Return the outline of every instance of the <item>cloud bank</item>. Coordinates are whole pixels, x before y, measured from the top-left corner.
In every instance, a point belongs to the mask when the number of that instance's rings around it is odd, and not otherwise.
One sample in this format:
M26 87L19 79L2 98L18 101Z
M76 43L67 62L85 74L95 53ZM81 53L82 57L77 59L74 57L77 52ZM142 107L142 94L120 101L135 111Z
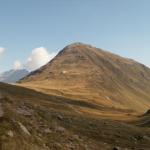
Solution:
M0 55L4 53L5 49L6 48L0 47Z
M43 47L41 47L33 49L31 54L28 58L26 63L25 66L28 70L34 70L39 68L47 63L53 58L55 57L56 53L52 52L53 53L49 53L47 49Z
M26 58L25 63L21 63L20 61L16 60L13 65L13 69L16 70L23 69L23 68L28 70L31 71L35 70L39 68L47 63L56 56L56 53L55 52L49 53L47 49L43 47L41 47L33 49L31 53L27 59Z
M6 48L0 47L0 56L4 53L5 49ZM1 59L0 58L0 60L1 60ZM1 70L0 69L0 71L1 71Z
M17 60L16 60L13 65L13 69L16 70L22 69L23 67L21 62Z
M46 48L42 47L38 47L40 48L36 48L32 50L30 55L29 56L24 62L25 63L22 63L23 61L22 62L18 60L15 61L12 66L12 69L17 70L22 69L26 69L30 71L36 70L37 69L44 65L54 58L56 55L56 53L55 52L51 52L51 54ZM5 52L5 48L1 47L0 48L0 56Z

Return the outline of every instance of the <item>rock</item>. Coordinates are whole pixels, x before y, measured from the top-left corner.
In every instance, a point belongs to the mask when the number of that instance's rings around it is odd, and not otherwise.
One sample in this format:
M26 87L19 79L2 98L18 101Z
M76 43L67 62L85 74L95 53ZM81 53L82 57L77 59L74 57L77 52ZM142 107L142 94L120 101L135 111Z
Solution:
M146 140L150 141L150 137L149 137L145 135L143 136L143 140Z
M56 117L60 120L63 120L63 117L60 115L59 115Z
M24 115L25 116L29 116L33 115L34 110L33 112L33 110L28 108L29 107L24 106L20 106L22 107L17 108L17 113L20 114Z
M150 115L150 109L148 109L145 113L144 115Z
M19 125L22 131L29 136L32 135L30 133L24 125L20 122L18 122Z
M135 139L138 141L140 141L144 139L143 137L145 137L141 135L137 135L136 137L135 135Z
M53 132L48 128L46 129L44 129L44 133L49 134Z
M13 138L14 134L13 135L13 131L9 130L7 133L8 136L12 138Z
M131 140L135 143L137 143L137 139L134 137L130 137Z
M108 100L111 100L110 97L106 96L104 97Z
M66 74L68 72L64 70L63 69L62 74Z
M120 147L116 146L112 149L115 150L121 150Z
M57 127L56 130L57 132L61 132L62 133L66 131L66 129L62 127Z

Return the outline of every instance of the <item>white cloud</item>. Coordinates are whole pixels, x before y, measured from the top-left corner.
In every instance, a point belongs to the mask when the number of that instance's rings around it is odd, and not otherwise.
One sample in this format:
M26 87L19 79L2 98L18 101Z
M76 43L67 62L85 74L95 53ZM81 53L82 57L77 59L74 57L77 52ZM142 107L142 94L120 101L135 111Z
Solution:
M0 56L4 53L5 49L6 48L0 47ZM1 62L1 58L0 60ZM1 70L0 69L0 71L1 71Z
M4 53L5 49L6 48L0 47L0 55Z
M50 60L56 56L56 53L52 52L53 53L49 53L47 49L43 47L41 47L33 49L31 54L28 58L26 63L25 66L28 70L33 70L37 69L42 66L49 62Z
M22 63L20 61L16 60L13 65L13 69L16 70L22 69Z

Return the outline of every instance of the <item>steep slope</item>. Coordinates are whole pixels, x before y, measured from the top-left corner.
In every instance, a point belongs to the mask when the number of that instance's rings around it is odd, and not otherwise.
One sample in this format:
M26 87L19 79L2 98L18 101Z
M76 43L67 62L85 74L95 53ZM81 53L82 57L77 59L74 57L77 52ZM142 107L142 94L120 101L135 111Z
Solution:
M133 60L124 58L94 47L84 44L79 43L75 43L70 45L66 47L51 61L46 65L32 73L20 81L24 85L28 86L32 88L40 89L49 93L51 92L69 97L79 98L95 102L96 103L112 107L132 109L139 111L145 112L150 106L150 69L143 65Z
M0 82L10 83L14 83L18 81L30 73L28 71L24 69L19 69L21 70L13 70L7 71L1 74L0 75Z
M103 119L95 115L91 115L86 113L77 112L78 109L82 107L84 109L89 107L94 110L96 109L100 111L103 109L100 106L89 103L61 97L50 95L43 94L30 89L25 88L17 86L5 84L0 83L0 149L3 150L66 150L112 150L117 148L120 149L140 149L149 150L150 138L150 131L146 129L138 127L119 121L114 121L111 119Z

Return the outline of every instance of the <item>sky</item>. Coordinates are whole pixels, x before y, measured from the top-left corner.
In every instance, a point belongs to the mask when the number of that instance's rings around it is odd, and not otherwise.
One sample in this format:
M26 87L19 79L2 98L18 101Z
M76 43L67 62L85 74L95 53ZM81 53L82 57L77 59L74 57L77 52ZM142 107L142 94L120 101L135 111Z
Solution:
M67 45L76 42L80 42L92 45L97 47L102 48L125 57L134 59L150 67L150 58L149 60L150 52L150 0L12 0L0 0L0 72L2 72L11 69L26 68L30 70L34 70L43 65L55 56L58 52L60 50Z

